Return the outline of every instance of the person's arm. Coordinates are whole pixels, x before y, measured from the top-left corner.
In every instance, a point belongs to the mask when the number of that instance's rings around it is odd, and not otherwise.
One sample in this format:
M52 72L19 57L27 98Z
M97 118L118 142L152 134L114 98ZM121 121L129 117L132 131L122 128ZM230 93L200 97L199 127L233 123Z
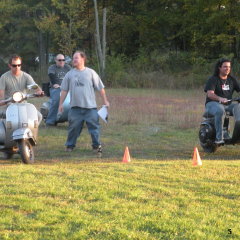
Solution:
M220 103L225 103L229 100L228 99L217 96L213 90L208 90L207 93L207 97L214 101L218 101Z
M106 105L108 107L111 105L109 103L106 96L105 90L103 87L100 91L100 95L103 101L104 105Z
M56 65L51 65L48 70L48 74L50 82L52 87L57 88L61 86L58 84L58 80L59 80L56 74Z
M58 80L55 74L53 73L49 73L48 75L51 83L54 89L55 88L59 88L60 86L57 82Z
M6 104L4 102L3 104L1 100L4 100L5 95L5 91L4 90L0 90L0 107L1 106Z
M5 91L4 90L0 90L0 100L4 99L5 95Z
M68 91L61 90L60 97L59 105L58 112L62 113L63 111L63 103L67 95Z
M44 95L44 91L38 86L39 87L35 90L35 94L40 95L38 96L43 96Z

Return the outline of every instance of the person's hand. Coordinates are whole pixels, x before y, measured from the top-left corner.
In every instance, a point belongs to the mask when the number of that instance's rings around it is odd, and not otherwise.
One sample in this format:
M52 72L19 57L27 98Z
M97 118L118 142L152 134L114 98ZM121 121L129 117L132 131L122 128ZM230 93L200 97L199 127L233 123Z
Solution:
M55 84L54 83L53 88L59 88L61 86L59 84Z
M60 106L59 104L58 113L62 113L63 111L63 105L61 104Z
M220 97L219 98L219 103L227 103L228 101L228 99Z
M38 90L34 93L39 96L44 96L44 91L41 89Z

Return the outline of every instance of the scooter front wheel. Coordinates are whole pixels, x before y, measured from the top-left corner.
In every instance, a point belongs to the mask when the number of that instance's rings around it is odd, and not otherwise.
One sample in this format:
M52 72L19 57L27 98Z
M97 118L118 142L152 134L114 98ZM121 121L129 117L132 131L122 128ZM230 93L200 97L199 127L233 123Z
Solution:
M29 141L30 140L26 140L22 139L23 140L18 141L18 146L20 155L22 159L22 162L26 164L29 164L34 163L34 154L33 147Z
M214 144L207 146L204 144L200 143L201 147L203 148L204 152L209 153L214 153L217 149L217 145Z

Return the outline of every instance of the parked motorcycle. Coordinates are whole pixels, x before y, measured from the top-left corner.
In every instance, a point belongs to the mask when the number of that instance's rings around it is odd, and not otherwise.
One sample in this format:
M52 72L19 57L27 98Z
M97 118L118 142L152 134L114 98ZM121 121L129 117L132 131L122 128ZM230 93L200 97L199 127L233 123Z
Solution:
M214 116L209 114L206 111L203 115L203 120L201 123L199 132L199 136L200 144L204 151L204 152L211 153L216 151L218 147L219 147L225 144L228 145L240 144L240 109L239 105L240 101L240 97L238 97L228 101L234 101L239 103L233 108L233 114L230 114L229 110L228 112L227 110L225 116L224 120L223 129L224 144L215 144L216 133L214 120ZM232 136L230 136L229 125L229 120L230 116L234 118L234 124L232 134Z
M39 97L39 95L35 94L27 94L20 92L15 92L11 97L2 101L6 105L8 105L5 113L2 114L0 121L0 151L4 153L4 158L8 159L12 158L13 154L19 153L21 157L23 163L28 164L34 162L34 152L33 147L37 144L38 128L40 124L38 117L38 111L34 105L23 101L30 98ZM28 86L28 89L37 89L39 85L33 84Z
M57 114L56 122L55 122L57 126L57 123L62 123L68 121L68 113L70 109L70 94L68 93L63 103L63 112ZM46 119L50 108L52 99L50 97L48 101L43 103L40 109L40 111L43 117L43 119Z

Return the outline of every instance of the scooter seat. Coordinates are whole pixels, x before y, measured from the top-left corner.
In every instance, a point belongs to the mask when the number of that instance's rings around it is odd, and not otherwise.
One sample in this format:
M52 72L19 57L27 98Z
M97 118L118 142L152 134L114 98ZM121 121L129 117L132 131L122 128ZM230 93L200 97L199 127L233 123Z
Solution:
M206 111L205 111L203 115L204 118L214 118L214 115L210 114Z
M214 115L210 114L206 111L205 111L203 115L204 118L214 118ZM228 116L232 116L234 115L229 113L231 112L226 112Z

